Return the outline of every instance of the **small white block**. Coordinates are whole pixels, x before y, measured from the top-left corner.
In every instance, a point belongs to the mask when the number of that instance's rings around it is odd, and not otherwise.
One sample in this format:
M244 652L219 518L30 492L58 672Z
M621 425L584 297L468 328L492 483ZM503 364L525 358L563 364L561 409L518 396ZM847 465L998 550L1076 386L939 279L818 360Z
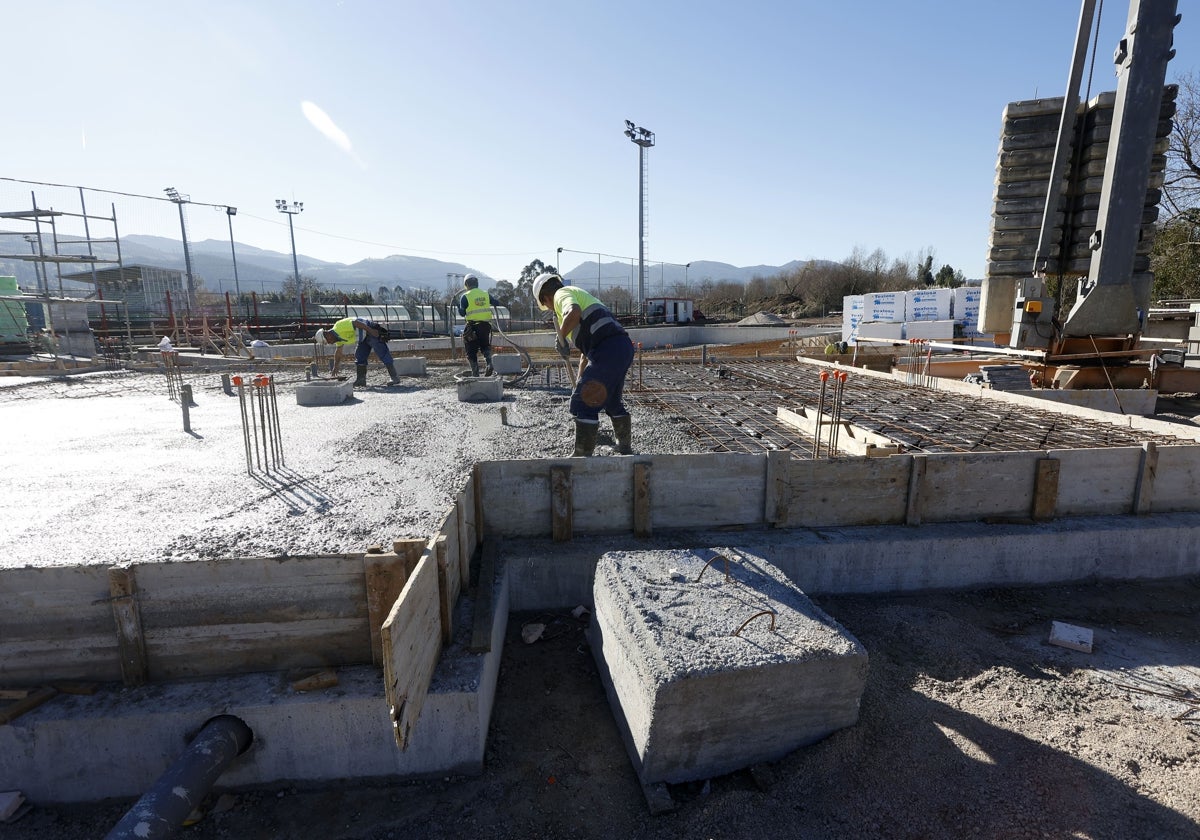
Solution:
M1051 644L1087 653L1091 653L1093 649L1093 633L1091 629L1059 622L1053 621L1049 640Z

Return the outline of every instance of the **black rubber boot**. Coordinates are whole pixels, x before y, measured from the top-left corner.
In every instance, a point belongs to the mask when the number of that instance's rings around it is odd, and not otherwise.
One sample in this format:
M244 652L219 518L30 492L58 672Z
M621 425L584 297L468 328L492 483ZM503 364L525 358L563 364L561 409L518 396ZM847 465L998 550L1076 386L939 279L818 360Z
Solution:
M625 455L633 454L631 442L631 415L624 415L626 416L613 417L612 422L617 444L618 454Z
M385 365L390 377L390 384L394 385L399 383L399 378L395 368L394 363L388 363Z
M354 384L357 387L365 387L367 384L366 378L367 374L367 365L356 365L356 378Z
M479 377L479 370L477 357L469 357L468 360L470 367L472 377Z
M484 353L486 364L484 376L490 376L494 375L494 369L492 363L492 355L490 350L485 350Z
M593 456L599 425L598 423L587 423L576 421L575 429L576 433L573 457L584 457Z

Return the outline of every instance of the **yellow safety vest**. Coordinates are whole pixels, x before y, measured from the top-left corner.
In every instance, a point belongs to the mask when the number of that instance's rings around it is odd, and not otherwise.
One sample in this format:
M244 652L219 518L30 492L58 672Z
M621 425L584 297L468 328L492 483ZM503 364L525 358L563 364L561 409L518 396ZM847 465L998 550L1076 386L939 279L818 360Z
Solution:
M467 290L462 294L467 304L464 318L469 321L492 321L492 313L490 297L487 292L481 289L476 288Z

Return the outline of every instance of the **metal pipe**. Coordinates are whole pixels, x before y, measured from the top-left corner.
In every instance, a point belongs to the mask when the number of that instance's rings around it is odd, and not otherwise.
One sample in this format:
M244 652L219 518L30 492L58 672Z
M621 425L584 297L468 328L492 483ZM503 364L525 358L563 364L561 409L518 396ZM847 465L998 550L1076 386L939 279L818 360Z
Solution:
M231 762L249 748L253 740L253 733L244 721L232 715L221 715L208 721L176 761L161 775L152 788L141 797L107 836L105 840L154 840L173 836L189 815L206 797L221 774Z

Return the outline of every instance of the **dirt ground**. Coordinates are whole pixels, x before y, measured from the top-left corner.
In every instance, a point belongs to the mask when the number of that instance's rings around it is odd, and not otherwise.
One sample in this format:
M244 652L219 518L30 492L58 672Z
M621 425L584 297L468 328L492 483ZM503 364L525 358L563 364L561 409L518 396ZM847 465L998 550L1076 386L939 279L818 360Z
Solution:
M870 670L858 724L775 762L707 781L669 788L678 809L652 817L625 751L582 631L586 622L567 613L514 615L510 620L484 771L480 777L213 794L200 821L180 831L181 838L382 840L386 838L995 838L1150 839L1200 837L1200 578L1184 580L975 592L817 599L819 604L858 637L870 654ZM105 836L130 802L39 808L0 830L3 840L59 840ZM1093 628L1096 641L1091 655L1047 644L1052 619ZM521 641L523 623L546 623L544 637L531 645ZM713 709L713 715L737 715L737 709Z

